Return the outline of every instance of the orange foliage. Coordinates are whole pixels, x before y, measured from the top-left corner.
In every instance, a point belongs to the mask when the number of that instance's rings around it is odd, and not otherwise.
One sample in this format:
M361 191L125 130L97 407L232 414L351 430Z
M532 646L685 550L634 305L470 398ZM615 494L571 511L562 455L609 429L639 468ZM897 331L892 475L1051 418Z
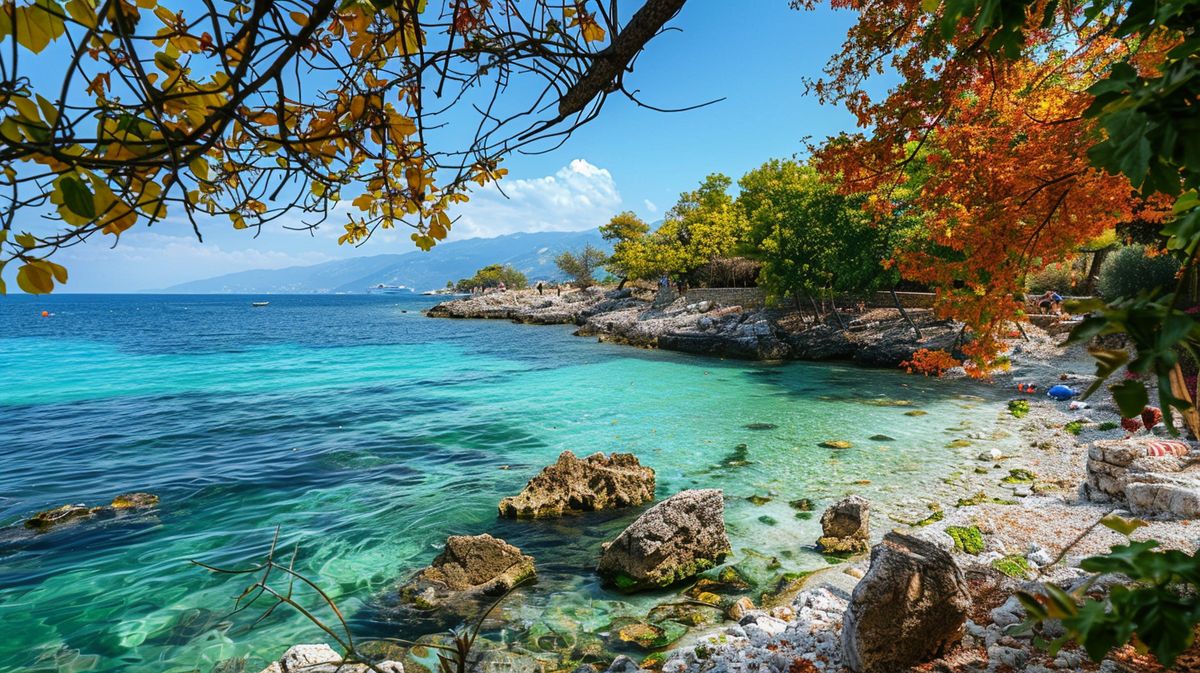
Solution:
M931 376L940 377L947 370L964 364L944 350L932 350L923 348L914 352L910 360L902 362L901 366L910 374L919 373L925 376Z
M1135 195L1126 178L1092 168L1086 155L1099 133L1093 121L1082 117L1093 98L1085 92L1109 64L1125 55L1127 45L1101 34L1040 35L1040 42L1015 61L996 60L964 31L949 43L931 39L918 2L842 0L833 4L863 11L842 54L826 69L830 79L812 85L824 98L842 101L872 133L834 138L815 153L823 173L844 175L843 190L871 193L873 207L885 215L899 212L920 219L920 242L895 252L903 276L935 287L939 315L967 322L975 337L963 351L984 370L1001 350L1008 323L1024 317L1022 280L1027 269L1069 257L1076 248L1119 223L1136 218L1157 222L1167 213L1167 201L1148 203ZM906 81L878 102L862 90L862 80L887 56ZM1154 46L1144 44L1141 58L1153 61Z

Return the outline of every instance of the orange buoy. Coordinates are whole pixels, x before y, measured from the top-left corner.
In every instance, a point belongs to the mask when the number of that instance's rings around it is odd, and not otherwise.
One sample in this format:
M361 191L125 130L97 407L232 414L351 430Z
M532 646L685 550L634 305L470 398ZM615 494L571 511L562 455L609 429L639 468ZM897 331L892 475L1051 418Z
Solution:
M41 316L44 318L49 317L50 313L48 312L50 311L44 310L41 312Z

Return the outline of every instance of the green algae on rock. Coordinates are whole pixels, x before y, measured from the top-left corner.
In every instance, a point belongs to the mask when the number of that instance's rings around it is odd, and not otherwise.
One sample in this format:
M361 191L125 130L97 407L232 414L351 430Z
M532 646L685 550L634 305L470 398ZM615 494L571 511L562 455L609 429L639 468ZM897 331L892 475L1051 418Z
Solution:
M620 590L629 592L672 585L716 566L732 551L725 527L723 494L718 489L684 490L655 505L640 516L612 541L604 545L597 571L604 580Z
M1013 554L997 559L991 562L992 567L1004 574L1015 579L1027 579L1032 571L1032 568L1027 560L1022 556L1018 554Z
M827 440L820 443L819 446L832 449L848 449L853 447L852 443L846 440Z
M1001 479L1001 483L1010 484L1030 484L1036 481L1036 474L1026 469L1020 468L1010 470L1009 475Z
M978 555L984 551L985 545L981 531L977 526L949 526L944 530L953 540L955 549L962 552L973 555Z

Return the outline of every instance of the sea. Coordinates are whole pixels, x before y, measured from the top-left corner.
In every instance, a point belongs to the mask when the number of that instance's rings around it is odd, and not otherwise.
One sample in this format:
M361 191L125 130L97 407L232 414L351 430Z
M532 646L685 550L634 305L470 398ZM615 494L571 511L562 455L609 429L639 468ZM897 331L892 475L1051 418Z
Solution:
M779 572L804 572L830 565L815 547L821 508L852 492L870 498L878 511L912 509L967 467L981 448L953 440L992 431L1002 413L1004 398L986 385L824 363L771 364L709 358L608 344L572 335L573 327L427 318L422 313L436 298L400 295L64 295L0 297L0 672L114 672L257 671L294 643L331 642L311 621L285 605L265 615L268 599L236 611L235 600L260 577L205 569L253 570L271 550L338 605L350 630L360 638L416 639L454 625L395 609L397 586L436 556L448 535L491 533L535 557L540 578L507 599L503 627L486 637L515 640L540 628L608 635L613 623L676 597L676 588L626 597L602 586L593 572L601 547L645 508L534 521L498 520L495 506L562 453L631 452L656 470L658 499L689 488L722 488L734 561L760 557ZM130 490L159 495L159 507L35 532L22 523L36 512L68 503L96 506ZM328 607L304 584L296 600L318 611ZM817 517L788 505L802 498L815 504ZM840 451L819 445L835 438L853 445ZM875 525L877 537L892 526L886 519Z

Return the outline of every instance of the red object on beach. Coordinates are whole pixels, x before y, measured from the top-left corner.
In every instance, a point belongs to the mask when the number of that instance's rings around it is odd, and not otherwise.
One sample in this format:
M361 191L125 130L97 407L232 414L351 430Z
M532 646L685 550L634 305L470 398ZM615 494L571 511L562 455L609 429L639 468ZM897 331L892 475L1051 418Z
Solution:
M1182 457L1187 455L1190 450L1190 446L1185 442L1178 440L1161 440L1149 442L1146 446L1148 456L1171 456Z
M1160 408L1147 406L1144 409L1141 415L1143 425L1148 429L1152 428L1162 422L1163 418Z
M1120 423L1123 429L1130 433L1137 432L1142 426L1141 421L1133 418L1122 418Z

